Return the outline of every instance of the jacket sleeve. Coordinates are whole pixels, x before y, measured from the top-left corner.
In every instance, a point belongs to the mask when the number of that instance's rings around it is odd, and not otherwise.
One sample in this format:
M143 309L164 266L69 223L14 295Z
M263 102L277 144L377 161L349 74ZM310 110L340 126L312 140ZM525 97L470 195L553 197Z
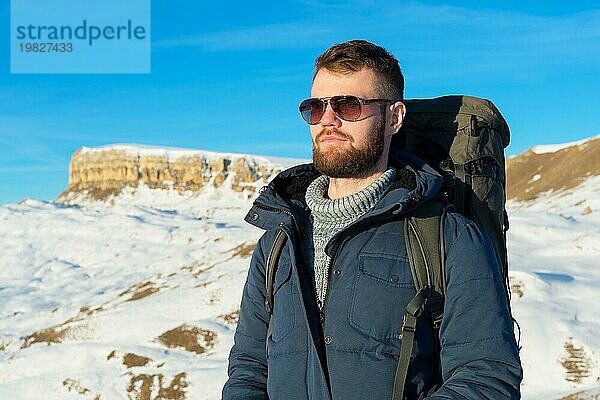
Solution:
M448 217L445 231L447 248L446 269L447 288L443 320L440 331L442 373L444 381L443 385L426 399L432 400L447 399L488 399L492 400L511 399L520 399L520 385L523 373L513 329L513 324L498 262L489 237L476 224L461 217L461 216Z
M223 388L222 399L227 400L239 399L250 400L267 400L267 365L265 344L269 318L265 308L265 262L262 244L265 238L266 233L258 243L253 253L252 258L243 292L238 323L234 337L234 344L230 352L229 359L228 373L229 377Z

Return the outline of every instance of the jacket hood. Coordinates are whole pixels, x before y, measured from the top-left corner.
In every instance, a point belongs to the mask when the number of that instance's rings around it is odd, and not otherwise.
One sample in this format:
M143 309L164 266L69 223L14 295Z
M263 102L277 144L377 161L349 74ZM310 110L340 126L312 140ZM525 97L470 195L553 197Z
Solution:
M261 189L260 193L246 217L246 221L260 228L267 229L274 223L281 226L284 215L297 220L303 215L306 207L305 197L306 191L311 182L321 174L317 171L312 162L295 166L281 172L266 186ZM392 150L389 159L389 166L396 168L396 179L375 207L365 215L373 215L391 211L395 214L406 212L413 209L421 203L437 195L444 181L440 174L418 157L402 151Z

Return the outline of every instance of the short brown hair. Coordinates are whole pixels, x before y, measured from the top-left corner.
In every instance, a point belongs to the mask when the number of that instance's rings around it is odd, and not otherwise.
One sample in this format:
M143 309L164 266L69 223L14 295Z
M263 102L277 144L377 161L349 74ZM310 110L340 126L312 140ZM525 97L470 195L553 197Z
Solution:
M357 72L365 68L371 69L379 75L382 79L380 87L381 95L386 96L394 100L402 100L404 92L404 78L397 59L385 49L367 41L363 40L353 40L342 43L333 45L322 54L315 59L315 71L313 77L313 82L317 72L323 68L331 72L345 74Z

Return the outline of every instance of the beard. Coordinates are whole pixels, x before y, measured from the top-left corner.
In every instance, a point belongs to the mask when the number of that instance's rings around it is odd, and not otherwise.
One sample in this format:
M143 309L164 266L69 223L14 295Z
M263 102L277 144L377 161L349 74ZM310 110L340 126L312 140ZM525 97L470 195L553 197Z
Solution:
M382 155L384 147L385 118L381 118L377 124L367 145L361 148L354 147L352 137L348 134L342 131L335 129L323 129L315 138L313 145L313 161L315 169L322 174L332 178L362 178L368 176ZM327 134L338 136L348 141L349 147L345 146L342 148L332 148L328 150L321 149L318 144L320 137Z

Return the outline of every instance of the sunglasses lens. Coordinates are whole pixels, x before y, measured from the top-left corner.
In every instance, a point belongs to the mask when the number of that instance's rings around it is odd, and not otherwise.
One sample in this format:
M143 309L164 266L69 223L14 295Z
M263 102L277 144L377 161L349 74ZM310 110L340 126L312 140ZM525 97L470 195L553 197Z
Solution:
M360 101L357 97L353 96L342 96L338 97L333 97L331 100L331 105L335 113L342 119L348 121L355 121L359 119L361 115L361 105Z
M355 96L335 96L330 98L329 103L337 116L343 120L348 121L356 121L360 119L362 112L361 100ZM311 98L302 101L299 107L300 112L304 120L311 125L316 125L321 121L326 109L326 104L325 100L318 98Z
M302 101L299 108L302 117L308 124L313 125L317 124L321 119L324 113L324 104L323 100L317 99L307 99Z

